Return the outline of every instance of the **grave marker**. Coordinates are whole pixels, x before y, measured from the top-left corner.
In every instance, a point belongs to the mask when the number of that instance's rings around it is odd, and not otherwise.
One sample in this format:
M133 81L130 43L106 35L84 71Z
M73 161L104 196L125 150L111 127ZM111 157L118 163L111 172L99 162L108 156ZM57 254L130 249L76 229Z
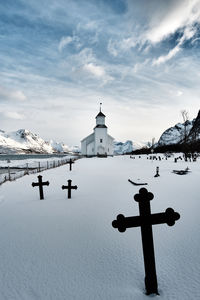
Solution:
M151 214L150 202L154 197L153 193L148 192L144 187L139 190L139 194L135 194L134 199L139 205L140 216L126 217L121 214L117 216L117 219L112 222L112 226L117 229L121 232L125 232L127 228L137 227L141 227L141 233L143 250L145 273L145 281L146 293L147 295L154 294L158 294L157 278L155 260L153 238L152 225L165 223L170 226L174 225L176 220L180 219L180 215L171 208L167 208L165 212L161 213Z
M179 175L185 175L189 173L187 172L190 172L188 167L184 170L173 170L172 172Z
M159 177L160 176L159 171L159 167L156 167L156 175L155 173L154 177Z
M72 181L73 180L68 180L68 186L64 186L63 184L62 189L67 189L68 191L68 199L71 199L71 190L74 189L76 190L78 187L76 185L74 186L71 185Z
M128 179L128 181L134 185L138 185L136 186L143 185L148 185L148 183L138 183L131 181L133 180Z
M42 182L42 177L40 174L38 177L38 183L34 183L33 181L32 185L33 187L38 186L39 186L40 200L44 199L43 188L44 184L45 185L49 186L49 182L48 181L44 182Z
M66 163L69 164L69 169L71 172L72 168L72 164L74 164L74 161L70 158L69 162Z

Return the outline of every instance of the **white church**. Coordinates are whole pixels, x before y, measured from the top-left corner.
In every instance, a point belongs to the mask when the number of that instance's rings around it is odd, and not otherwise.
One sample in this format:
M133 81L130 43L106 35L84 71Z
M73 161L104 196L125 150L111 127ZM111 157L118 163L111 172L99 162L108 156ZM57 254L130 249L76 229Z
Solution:
M102 112L101 110L101 106L100 105L100 110L97 116L96 117L96 125L94 128L94 132L88 136L84 138L81 142L81 151L82 155L89 156L96 156L103 157L112 156L113 154L113 144L114 138L107 133L107 127L105 124L105 116Z

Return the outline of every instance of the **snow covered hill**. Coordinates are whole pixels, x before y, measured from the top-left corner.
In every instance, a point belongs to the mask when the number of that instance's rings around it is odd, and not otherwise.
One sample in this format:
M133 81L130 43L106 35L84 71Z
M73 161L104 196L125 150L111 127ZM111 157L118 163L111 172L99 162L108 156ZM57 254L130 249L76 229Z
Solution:
M171 127L164 131L164 132L161 136L156 146L162 146L167 145L176 144L182 141L184 136L185 125L183 124L186 124L186 129L187 135L188 135L193 126L195 119L191 121L186 121L186 123L179 123L172 127Z
M72 149L71 149L66 145L51 140L50 142L45 141L36 134L34 134L29 131L25 129L21 129L16 131L8 133L4 132L5 131L0 130L0 154L4 154L25 153L56 153L54 152L63 153L68 153L74 150Z
M147 143L145 143L133 141L128 140L128 141L125 142L125 143L114 141L114 155L120 155L122 154L131 153L132 151L140 149L144 147L147 147Z
M194 142L198 140L200 140L200 109L197 116L197 117L194 122L192 129L191 129L189 134L188 137L188 141L192 141Z
M163 300L198 300L200 295L199 289L200 283L200 220L199 216L200 206L199 196L200 160L194 163L190 162L178 161L175 165L173 157L167 160L157 161L148 160L143 154L140 159L136 156L134 160L126 156L111 157L103 159L94 158L77 160L70 173L68 166L64 166L42 172L43 181L49 180L50 185L44 187L44 200L39 200L39 192L37 187L33 188L31 184L37 181L37 174L30 175L13 182L7 182L1 186L0 205L0 300L7 300L134 300L158 299ZM165 212L166 208L171 207L180 214L180 218L173 227L163 224L153 226L154 243L159 292L160 296L148 297L144 293L144 268L140 228L131 228L122 233L113 228L111 224L118 214L123 213L126 217L139 215L138 203L132 198L141 188L128 183L128 178L134 181L148 183L147 189L154 194L154 198L151 202L151 213ZM72 191L72 199L68 200L66 190L62 190L61 186L66 184L68 179L72 179L72 184L77 185L78 189ZM171 172L174 168L184 169L188 166L191 171L188 175L180 176ZM157 166L160 166L160 177L154 178Z

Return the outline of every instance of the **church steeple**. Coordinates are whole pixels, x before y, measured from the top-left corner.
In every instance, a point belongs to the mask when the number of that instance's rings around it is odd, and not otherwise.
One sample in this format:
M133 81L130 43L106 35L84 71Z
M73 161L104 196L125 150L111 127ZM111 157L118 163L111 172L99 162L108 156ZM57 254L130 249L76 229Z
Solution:
M97 114L96 119L99 117L105 117L103 118L107 117L102 113L101 108L102 103L100 103L100 109L98 115ZM105 118L104 121L105 123Z
M105 118L106 116L102 113L101 108L102 103L100 103L100 110L96 117L96 128L107 128L105 124Z

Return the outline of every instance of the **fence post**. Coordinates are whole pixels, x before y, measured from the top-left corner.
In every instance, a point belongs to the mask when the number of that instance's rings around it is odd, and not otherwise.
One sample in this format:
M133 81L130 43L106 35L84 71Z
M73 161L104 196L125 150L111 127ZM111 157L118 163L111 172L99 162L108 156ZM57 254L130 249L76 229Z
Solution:
M49 164L47 160L47 169L49 169Z
M8 165L8 180L11 181L11 180L10 167Z
M38 162L38 172L40 172L40 162Z

